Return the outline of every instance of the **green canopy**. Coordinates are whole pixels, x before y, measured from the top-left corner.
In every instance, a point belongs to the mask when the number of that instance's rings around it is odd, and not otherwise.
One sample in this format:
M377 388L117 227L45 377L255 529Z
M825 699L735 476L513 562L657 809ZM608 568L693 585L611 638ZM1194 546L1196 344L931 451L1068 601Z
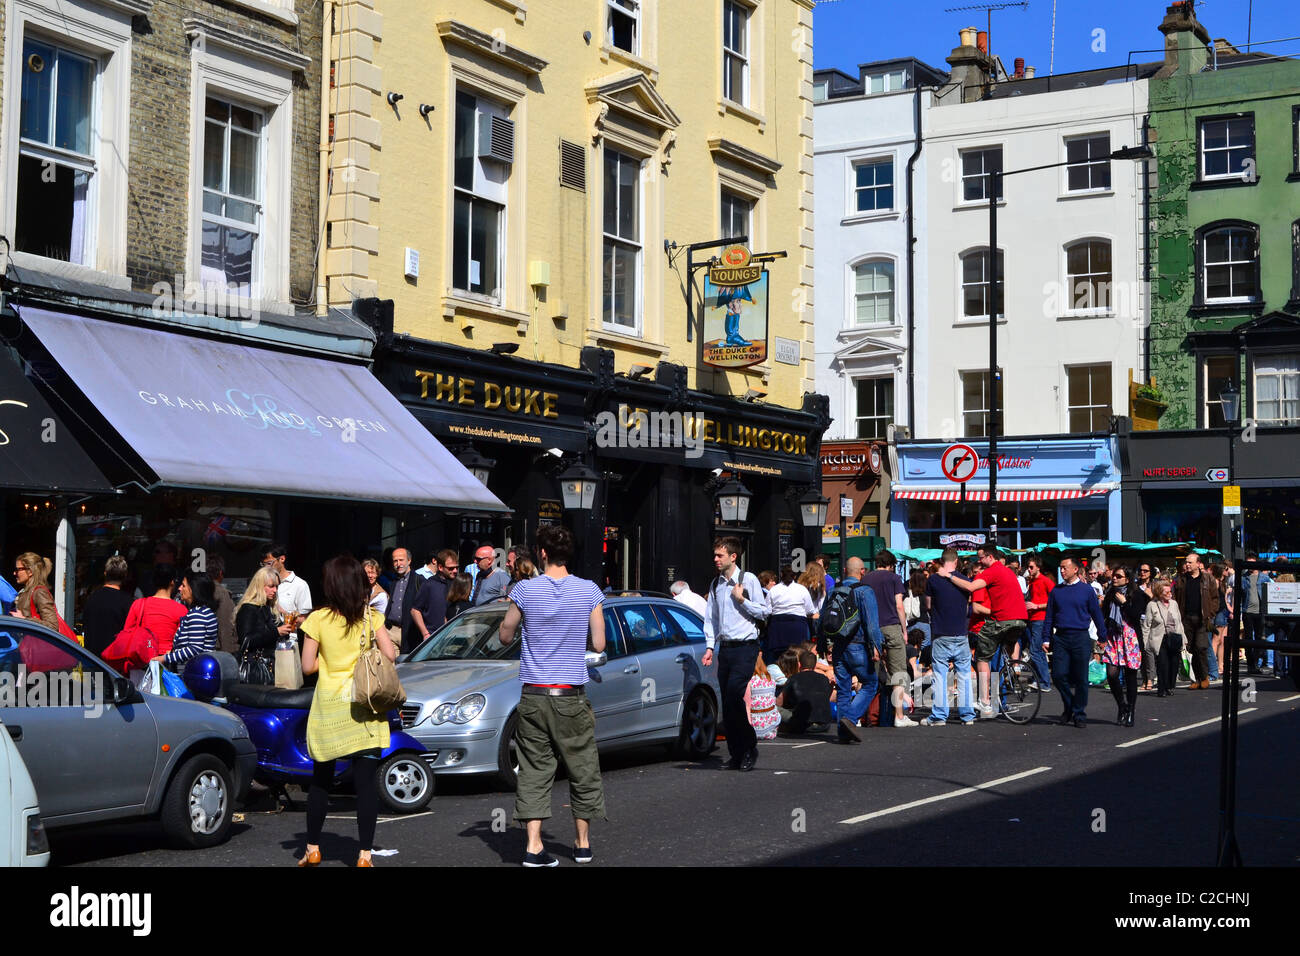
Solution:
M1198 548L1190 542L1148 543L1093 539L1095 540L1069 540L1038 545L1035 550L1040 553L1052 552L1057 553L1096 549L1100 549L1110 552L1148 552L1167 551L1173 553L1182 553L1193 552L1206 555L1222 556L1220 552L1212 549Z

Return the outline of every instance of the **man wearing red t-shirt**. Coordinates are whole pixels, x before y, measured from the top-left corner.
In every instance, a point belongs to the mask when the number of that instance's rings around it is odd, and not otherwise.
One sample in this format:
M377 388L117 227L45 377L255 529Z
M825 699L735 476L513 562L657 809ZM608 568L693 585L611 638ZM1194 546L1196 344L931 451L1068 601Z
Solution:
M1042 630L1049 596L1055 584L1050 574L1044 574L1038 557L1030 557L1027 562L1026 571L1026 579L1028 586L1026 607L1029 613L1028 624L1028 639L1030 656L1034 666L1040 688L1045 692L1049 692L1052 686L1045 651L1045 640ZM1050 634L1046 639L1050 640Z
M1025 600L1014 573L1003 564L1003 553L991 544L979 546L977 558L982 569L973 582L964 582L940 571L960 588L973 595L982 590L987 592L979 596L982 603L973 599L973 605L977 611L985 610L987 619L972 630L976 637L976 655L979 697L975 708L981 718L993 718L995 714L989 700L990 662L1000 646L1005 646L1009 652L1026 633L1028 613Z

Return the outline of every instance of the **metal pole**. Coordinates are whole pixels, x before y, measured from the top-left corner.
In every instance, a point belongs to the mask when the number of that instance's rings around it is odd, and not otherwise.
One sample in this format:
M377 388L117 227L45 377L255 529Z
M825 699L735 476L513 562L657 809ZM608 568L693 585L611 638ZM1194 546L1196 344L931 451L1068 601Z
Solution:
M988 543L995 548L998 544L997 499L997 486L998 468L997 445L1000 422L1000 375L997 357L997 318L1000 308L997 261L997 201L1001 192L1002 176L1001 171L991 171L989 177L989 254L988 263L990 290L989 295L989 425L988 429L989 449L989 526Z
M843 581L846 575L847 545L846 546L847 524L843 511L843 502L847 496L839 495L840 503L839 532L839 580Z
M1236 524L1235 516L1229 515L1229 538L1225 555L1234 563L1234 604L1225 644L1225 661L1227 672L1223 684L1221 743L1219 848L1217 862L1218 867L1241 867L1242 861L1235 831L1236 777L1240 683L1238 656L1238 641L1243 589L1240 585L1243 569L1237 571ZM1229 423L1229 486L1235 483L1235 423Z

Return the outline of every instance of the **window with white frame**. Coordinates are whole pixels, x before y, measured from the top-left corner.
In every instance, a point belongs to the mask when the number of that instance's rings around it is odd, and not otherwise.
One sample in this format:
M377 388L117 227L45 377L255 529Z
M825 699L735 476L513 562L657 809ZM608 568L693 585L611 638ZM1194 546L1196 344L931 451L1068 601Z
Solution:
M862 378L855 380L855 403L856 437L860 439L886 439L887 429L894 419L894 382L891 376L877 378Z
M262 134L264 118L262 112L209 95L206 99L203 150L203 196L200 271L201 280L205 285L214 284L250 297L258 279L259 236L262 230Z
M1066 169L1066 187L1068 192L1104 191L1111 189L1110 146L1110 133L1101 133L1067 138L1065 142L1067 164Z
M894 178L892 158L859 161L853 164L854 191L854 204L853 208L855 212L866 212L890 210L894 209Z
M871 74L866 77L866 93L877 93L898 91L906 88L906 72L901 70L885 73Z
M641 18L641 0L607 0L607 39L610 46L638 56L640 52Z
M1086 433L1107 431L1112 413L1112 399L1111 395L1112 371L1110 363L1097 365L1075 366L1067 368L1067 400L1068 428L1071 433Z
M990 274L988 249L981 249L966 253L960 257L962 292L962 318L967 319L988 319L990 306ZM997 257L997 279L1000 306L998 317L1003 318L1005 314L1005 290L1004 253L999 249Z
M641 160L606 149L604 159L603 227L603 317L606 324L639 333L640 323L641 275L642 244L640 206L641 200Z
M1260 425L1291 425L1300 424L1300 353L1280 353L1276 354L1258 354L1254 356L1254 374L1255 420Z
M504 235L510 166L481 155L482 140L490 135L485 123L493 116L506 118L508 110L464 89L458 89L456 95L454 148L452 288L501 300L504 249Z
M1003 171L1003 152L1001 146L961 151L962 179L962 201L967 202L987 201L989 197L991 173ZM998 200L1003 198L999 190Z
M723 95L725 99L743 106L748 105L749 71L749 7L734 0L723 0Z
M962 400L961 414L963 429L963 437L984 437L988 435L991 410L990 399L989 372L985 369L978 371L970 371L960 372ZM1001 406L1002 384L999 380L999 405Z
M753 201L724 189L721 193L721 218L722 238L731 238L748 237L752 245L754 239L752 228Z
M1201 369L1203 404L1202 427L1211 428L1224 428L1227 424L1221 396L1225 388L1230 384L1239 388L1239 362L1236 354L1224 354L1222 355L1207 355L1202 358Z
M23 41L20 132L14 250L82 265L92 265L92 190L96 184L96 90L99 68L96 60L29 35Z
M824 79L813 82L813 102L824 102L828 97L829 81Z
M854 267L854 325L861 326L890 325L894 320L894 263L887 260L862 262Z
M1067 312L1081 312L1109 310L1111 306L1111 290L1113 282L1111 244L1108 240L1090 239L1074 243L1066 247L1066 264L1068 299Z
M1199 236L1201 267L1200 290L1203 303L1249 303L1259 298L1259 265L1256 227L1244 224L1205 229Z
M1199 142L1199 172L1201 180L1241 178L1253 162L1255 153L1254 115L1247 114L1239 116L1201 119L1198 124Z

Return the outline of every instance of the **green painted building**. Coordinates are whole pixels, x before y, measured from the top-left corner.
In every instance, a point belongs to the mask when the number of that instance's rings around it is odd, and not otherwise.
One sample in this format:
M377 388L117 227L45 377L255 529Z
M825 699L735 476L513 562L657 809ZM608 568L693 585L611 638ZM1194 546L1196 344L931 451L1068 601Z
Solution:
M1149 83L1149 140L1156 157L1148 183L1148 234L1151 287L1147 369L1168 406L1155 432L1132 432L1124 521L1127 533L1148 540L1191 538L1216 548L1229 542L1217 480L1206 472L1234 465L1234 477L1242 486L1247 550L1300 552L1300 59L1237 50L1222 41L1212 42L1190 3L1174 3L1160 27L1166 38L1165 64ZM1221 395L1228 384L1238 388L1244 432L1230 451Z

